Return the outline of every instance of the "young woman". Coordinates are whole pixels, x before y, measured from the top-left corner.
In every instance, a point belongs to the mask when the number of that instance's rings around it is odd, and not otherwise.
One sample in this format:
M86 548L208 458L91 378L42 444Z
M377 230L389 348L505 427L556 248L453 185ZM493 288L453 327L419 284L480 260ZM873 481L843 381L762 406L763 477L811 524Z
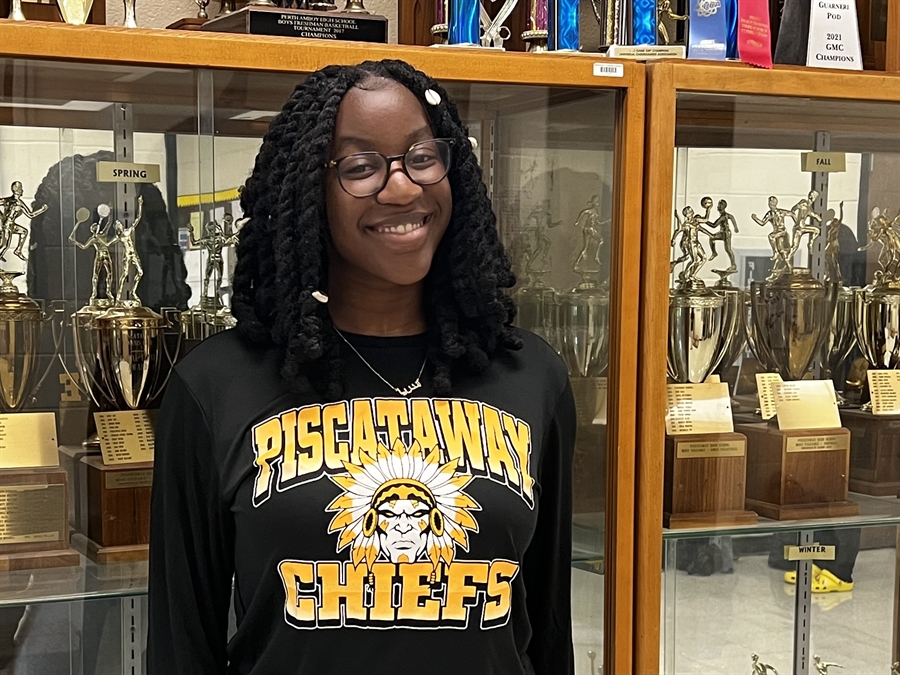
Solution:
M299 86L269 129L241 198L248 221L241 231L232 305L239 327L205 341L177 367L168 385L158 423L151 537L149 671L155 675L571 675L572 669L570 595L570 487L575 418L566 369L552 349L538 337L511 327L515 307L504 292L514 281L467 130L442 86L401 61L386 61L320 70ZM227 640L232 583L237 632Z

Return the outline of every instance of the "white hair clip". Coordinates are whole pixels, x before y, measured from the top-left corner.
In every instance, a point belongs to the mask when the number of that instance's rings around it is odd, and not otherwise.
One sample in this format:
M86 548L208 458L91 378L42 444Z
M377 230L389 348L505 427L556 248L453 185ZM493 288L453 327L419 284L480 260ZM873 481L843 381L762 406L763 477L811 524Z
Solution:
M328 296L320 291L315 289L311 294L314 299L323 304L328 303Z
M440 105L442 100L440 95L436 91L432 89L425 90L425 98L428 103L433 106Z
M476 138L472 136L471 135L468 139L470 143L473 150L476 150L478 147L478 142Z

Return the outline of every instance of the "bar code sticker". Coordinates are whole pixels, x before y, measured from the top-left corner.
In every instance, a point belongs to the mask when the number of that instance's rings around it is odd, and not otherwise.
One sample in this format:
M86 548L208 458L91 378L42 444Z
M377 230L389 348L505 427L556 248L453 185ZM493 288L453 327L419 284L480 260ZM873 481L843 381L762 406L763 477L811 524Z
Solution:
M624 64L597 63L593 63L593 75L596 77L624 77Z

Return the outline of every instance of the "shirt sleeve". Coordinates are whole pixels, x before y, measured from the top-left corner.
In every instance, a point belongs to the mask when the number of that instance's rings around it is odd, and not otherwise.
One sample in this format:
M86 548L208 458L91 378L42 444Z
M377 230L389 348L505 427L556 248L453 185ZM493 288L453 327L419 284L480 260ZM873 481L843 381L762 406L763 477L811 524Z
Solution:
M540 488L537 527L523 561L523 571L527 597L527 607L532 633L527 652L536 675L572 675L574 671L574 659L571 616L572 470L576 424L575 404L571 387L567 381L566 388L558 401L555 415L544 440L542 461L538 478Z
M212 434L203 412L188 387L176 371L170 378L159 413L156 437L151 519L149 590L148 672L158 675L222 675L227 669L226 653L228 614L234 563L233 552L234 529L230 509L222 503L219 471L213 450Z

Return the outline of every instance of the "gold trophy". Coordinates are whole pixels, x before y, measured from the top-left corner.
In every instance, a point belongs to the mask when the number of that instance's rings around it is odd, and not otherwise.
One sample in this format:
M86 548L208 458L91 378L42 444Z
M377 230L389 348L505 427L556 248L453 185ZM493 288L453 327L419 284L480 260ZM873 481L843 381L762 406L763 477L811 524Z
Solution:
M76 224L68 238L79 247L94 250L91 299L72 318L72 332L78 376L71 379L103 411L95 414L103 456L89 455L79 460L87 476L87 518L78 519L80 531L73 536L75 546L97 563L124 562L146 559L149 536L149 509L153 432L152 421L143 409L162 392L178 354L181 342L180 319L176 310L165 310L160 314L142 304L136 290L144 271L136 246L136 233L143 219L143 198L138 196L136 215L132 223L113 220L107 205L97 207L98 220L90 226L90 236L82 243L78 238L78 227L90 219L91 212L83 208L76 211ZM114 281L111 251L117 249L121 272ZM171 348L166 340L171 331L176 345Z
M868 224L868 243L860 249L865 250L878 243L881 248L878 259L881 269L874 273L873 282L864 288L854 290L852 304L853 326L859 347L868 362L868 370L900 370L900 232L900 215L891 220L888 213L875 209ZM865 403L860 410L848 410L844 415L853 437L850 467L850 490L876 496L895 495L900 487L900 470L895 460L898 414L872 414L872 403Z
M6 570L77 565L79 561L77 553L69 548L68 526L67 473L60 468L56 442L56 421L54 413L26 413L21 411L39 388L58 354L61 332L56 330L53 314L62 314L61 307L51 314L45 313L40 304L17 289L13 282L23 272L0 268L0 432L0 517L0 567ZM12 184L12 195L0 199L0 261L7 262L5 255L14 246L12 258L18 258L23 265L26 261L23 249L29 231L16 221L21 215L32 219L47 210L45 205L33 211L24 203L22 183L17 181ZM54 325L54 348L41 375L39 364L42 336L48 324Z
M239 236L239 229L235 229L233 218L230 214L225 214L222 225L212 220L206 225L204 234L199 239L195 238L192 229L190 235L191 244L202 249L207 254L204 269L204 276L201 289L201 297L199 303L188 311L182 314L182 328L185 339L202 340L214 334L235 326L236 322L228 307L222 302L219 291L223 278L224 265L223 250L236 244Z
M170 350L165 338L166 331L173 327L172 312L166 309L165 317L142 305L136 291L144 271L136 249L135 233L142 220L143 198L139 196L136 218L132 224L126 225L117 219L112 226L102 221L111 217L105 204L98 207L99 220L91 226L91 237L82 245L75 240L78 226L90 217L86 208L76 212L76 226L69 238L82 248L92 247L95 251L92 282L92 295L89 303L75 314L72 322L76 361L80 377L73 378L98 407L120 410L137 410L144 407L161 393L178 353L178 346ZM112 285L109 248L117 243L122 249L122 266L116 296L108 297ZM107 298L98 297L101 275L105 276ZM110 240L105 237L111 228L115 233Z
M748 341L765 371L776 373L785 381L797 381L804 378L832 335L840 288L833 280L825 283L814 278L810 267L794 266L794 258L806 236L808 256L811 262L813 242L819 234L822 218L811 209L818 193L812 191L789 210L780 208L775 195L768 198L769 211L761 218L752 213L753 220L760 226L771 225L769 240L772 251L773 271L765 281L751 283ZM748 436L748 469L747 506L762 515L776 520L856 515L859 506L847 500L847 468L850 446L849 432L844 427L782 430L772 422L740 424L737 429ZM789 216L793 221L792 231L788 232L785 222Z
M545 230L560 226L560 221L553 221L550 209L550 202L548 198L532 209L525 221L519 240L524 266L525 283L515 293L517 308L516 325L537 334L558 349L557 319L558 303L556 290L546 285L543 278L550 270L551 266L550 254L551 242Z
M609 311L609 293L606 282L600 281L602 248L604 244L600 227L609 221L603 219L600 210L601 204L599 195L594 195L586 208L581 211L574 224L582 233L582 246L572 268L581 278L580 283L570 290L559 295L559 343L564 361L573 377L599 377L605 373L608 363Z
M709 219L713 201L708 196L701 199L702 214L695 212L691 206L684 206L680 215L675 211L676 227L670 244L678 255L671 263L671 271L682 265L669 299L668 376L675 384L704 384L726 356L732 363L743 346L740 328L740 314L743 309L742 294L728 281L728 276L736 271L736 267L721 274L716 288L708 288L699 275L708 259L699 234L705 234L711 242L723 240L721 231L715 234L706 228L714 226ZM750 524L757 521L757 515L745 510L746 437L733 432L700 432L666 436L666 448L664 506L664 523L669 529L716 524Z

